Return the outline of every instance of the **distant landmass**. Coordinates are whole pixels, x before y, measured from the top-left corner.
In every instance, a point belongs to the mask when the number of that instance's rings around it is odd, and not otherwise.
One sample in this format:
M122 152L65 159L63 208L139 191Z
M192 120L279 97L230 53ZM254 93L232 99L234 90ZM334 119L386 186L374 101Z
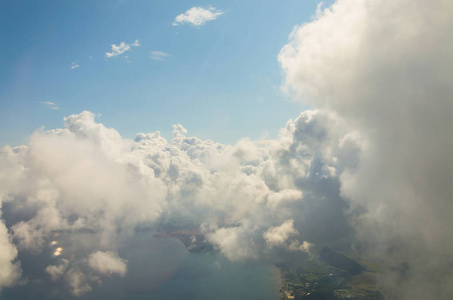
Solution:
M356 275L362 273L366 269L354 260L344 255L329 248L326 247L321 250L320 255L321 259L322 259L327 263L338 268L342 269L351 275Z
M186 247L190 252L210 252L214 251L212 244L210 244L202 233L197 229L178 229L172 228L170 229L162 230L153 236L159 238L172 238L180 240Z
M305 262L303 266L297 267L290 263L278 264L282 280L281 295L280 299L285 300L334 300L345 299L368 300L382 300L384 298L376 282L376 277L379 273L379 268L376 262L361 260L360 264L352 258L329 248L323 248L319 254L319 259L315 259Z

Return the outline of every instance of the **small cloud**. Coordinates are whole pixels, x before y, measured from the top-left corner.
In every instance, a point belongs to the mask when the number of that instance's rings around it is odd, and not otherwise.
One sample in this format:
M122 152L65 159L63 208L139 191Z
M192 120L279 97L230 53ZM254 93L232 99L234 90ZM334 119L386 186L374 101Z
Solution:
M218 269L221 269L221 263L219 261L215 261L214 264Z
M71 69L72 70L79 67L81 66L77 63L75 62L72 62L72 66L70 67Z
M170 56L170 54L160 51L151 51L150 54L150 58L154 60L157 60L162 61L169 56Z
M140 40L135 40L134 42L130 44L126 44L125 42L121 42L119 45L113 44L111 46L111 52L106 52L105 54L107 58L109 58L117 56L122 54L131 49L131 47L136 47L140 46L139 41Z
M117 272L120 276L124 276L127 270L127 260L122 259L114 253L110 251L104 252L98 251L91 254L88 259L88 264L90 267L92 269L103 275L110 275Z
M213 7L208 7L207 9L200 7L193 7L188 10L184 13L181 14L176 17L172 25L175 26L185 23L189 23L195 26L200 26L204 25L208 21L216 20L218 16L222 15L224 11L217 10Z
M44 104L48 109L56 110L60 110L60 109L54 102L46 101L43 101L38 103Z

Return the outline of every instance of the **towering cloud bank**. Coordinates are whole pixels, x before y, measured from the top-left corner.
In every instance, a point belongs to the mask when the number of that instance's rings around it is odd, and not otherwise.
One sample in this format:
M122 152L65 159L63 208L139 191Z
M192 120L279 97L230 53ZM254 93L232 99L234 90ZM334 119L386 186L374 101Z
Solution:
M451 251L453 244L452 219L449 215L453 208L451 181L453 177L453 139L451 133L453 126L453 62L451 55L453 48L453 3L449 1L371 1L340 0L327 9L319 12L316 20L293 29L289 43L280 51L279 60L286 75L286 86L298 100L305 101L320 109L334 112L359 131L365 142L358 166L340 175L342 195L351 201L352 207L363 211L355 223L362 246L374 249L374 254L409 259L409 268L405 275L408 279L390 278L392 282L400 284L394 297L410 299L437 298L446 299L452 296L452 258Z
M171 142L162 138L158 132L137 135L135 141L124 139L115 131L96 122L93 113L87 112L65 118L65 128L36 133L31 137L29 145L12 149L8 146L2 149L0 162L4 167L1 175L5 180L2 187L3 217L10 234L5 229L4 240L10 250L0 253L9 270L1 285L9 285L19 274L15 260L17 251L37 255L43 251L50 254L49 263L45 268L49 280L63 280L75 295L87 292L105 276L125 275L128 263L115 254L118 246L124 239L133 234L136 227L160 224L187 224L200 227L208 240L223 254L231 260L280 259L282 251L306 255L316 246L336 246L348 249L352 236L352 228L345 213L349 205L340 196L339 174L356 166L361 144L356 131L344 132L345 124L333 114L319 111L305 111L295 120L290 120L278 139L263 143L244 139L232 147L187 136L187 130L180 125L175 125ZM84 231L94 235L87 243Z
M165 223L199 225L209 241L231 260L278 258L282 251L308 253L314 245L349 245L352 230L344 213L348 205L339 195L338 174L355 164L359 144L353 131L346 135L335 128L341 123L333 114L307 110L282 130L280 139L263 143L243 139L234 146L228 146L187 136L187 130L180 125L174 125L173 138L170 142L160 136L159 132L137 135L135 141L124 139L115 131L96 122L93 113L87 112L65 118L65 128L36 133L31 137L29 145L16 148L4 147L0 156L2 183L3 216L10 234L4 229L4 244L9 250L1 253L5 266L5 277L0 284L7 285L17 278L16 247L25 253L37 253L52 248L53 262L45 268L50 279L65 281L75 294L86 292L104 276L127 273L127 263L115 254L118 245L124 238L133 234L136 227ZM69 243L71 232L75 235L90 231L96 237L87 242ZM60 243L59 234L64 234L66 242Z

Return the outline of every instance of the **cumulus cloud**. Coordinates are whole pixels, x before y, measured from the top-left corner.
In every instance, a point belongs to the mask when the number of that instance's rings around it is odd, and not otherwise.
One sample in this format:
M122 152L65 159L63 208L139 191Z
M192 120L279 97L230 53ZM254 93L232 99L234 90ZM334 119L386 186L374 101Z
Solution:
M70 287L71 291L74 295L78 296L92 290L94 286L98 285L102 282L102 278L109 277L113 274L117 274L122 277L125 275L127 269L126 260L122 259L112 251L94 251L86 258L82 257L78 259L74 259L74 255L73 253L69 259L64 258L60 259L56 265L48 265L45 269L52 281L60 281L66 283L66 285Z
M66 129L37 133L31 137L29 147L16 153L6 149L9 155L6 159L8 163L20 168L28 168L17 179L24 184L30 184L28 189L12 190L12 184L4 189L5 199L13 205L34 207L32 217L23 218L19 215L12 226L12 231L21 248L39 250L43 245L43 241L53 231L57 230L83 227L102 232L102 243L108 244L119 230L126 232L133 229L136 223L145 220L154 220L159 216L166 187L155 178L152 170L140 170L140 163L133 158L128 159L124 152L131 146L132 141L123 140L115 130L106 128L100 124L95 123L93 114L87 112L66 118ZM26 199L25 204L14 201L23 194Z
M174 22L171 24L174 26L180 25L185 23L189 23L195 26L200 26L204 25L208 21L216 20L219 16L223 14L223 11L215 9L214 7L208 7L207 9L199 6L197 7L193 7L186 11L186 12L176 16Z
M293 241L289 246L289 249L293 251L300 251L305 252L309 254L310 254L310 250L314 245L306 241L302 241L304 242L301 244L297 241Z
M14 284L19 278L21 273L19 265L16 261L17 256L18 252L15 246L13 245L4 222L0 222L0 288L10 286Z
M244 225L236 227L223 227L216 230L208 236L210 241L219 248L224 255L231 260L236 261L240 261L253 259L257 259L259 256L258 250L261 250L256 246L256 241L252 239L254 230L256 229L248 227L251 225L247 224L248 225Z
M117 56L122 54L132 49L130 48L132 47L136 47L140 46L139 41L140 40L135 40L133 43L129 44L122 42L118 45L114 44L111 45L111 52L105 52L106 58L109 58Z
M82 230L93 232L97 238L90 242L90 248L74 250L74 246L61 246L63 259L73 255L73 260L67 267L65 263L48 266L46 271L54 278L62 278L76 294L86 292L102 279L98 276L110 273L125 274L127 262L115 254L118 242L133 234L136 226L182 221L200 227L209 242L230 260L244 260L278 256L285 251L308 252L309 245L339 245L349 238L350 231L344 211L347 203L339 197L338 177L333 175L329 168L334 168L340 175L344 169L354 166L354 149L361 148L350 132L345 133L338 129L340 121L334 115L318 111L306 111L294 120L290 120L278 139L264 144L247 139L240 140L235 146L229 146L189 136L187 130L180 124L174 125L173 138L169 141L160 136L159 132L138 134L134 141L122 138L118 132L95 121L94 113L86 112L65 117L65 128L34 133L28 146L15 148L5 147L1 151L2 200L6 205L6 219L19 251L38 253L47 245L55 232L65 232L68 236Z
M297 230L294 229L294 220L291 219L283 223L282 225L274 227L269 228L263 235L264 238L268 246L272 247L275 246L280 246L284 245L290 236L295 235L297 236L298 234Z
M46 272L50 275L52 280L54 281L60 279L65 273L67 269L69 264L69 260L65 259L61 259L58 265L51 265L47 267L46 268Z
M98 272L103 275L110 275L114 273L118 274L123 277L127 270L126 261L120 258L114 253L110 251L104 252L98 251L91 254L88 258L88 264L90 268Z
M449 183L453 162L450 158L453 146L451 137L453 102L449 100L453 91L451 82L453 66L449 55L453 50L453 43L451 35L453 3L446 1L366 1L338 0L329 8L318 10L317 17L311 22L294 28L288 43L279 53L279 60L285 73L285 87L293 93L295 99L309 103L315 107L335 113L358 131L352 138L362 137L363 143L356 165L340 175L341 194L349 200L352 208L363 212L354 222L361 246L367 249L367 254L408 262L407 277L397 279L398 273L383 279L392 296L399 299L447 298L451 293L452 272L449 266L453 258L449 253L453 243L452 220L446 212L453 209L451 198L453 190ZM418 274L427 273L439 275L422 280Z
M79 296L91 290L92 288L91 284L90 284L88 276L85 273L78 269L72 269L68 271L67 276L67 280L71 288L74 295Z

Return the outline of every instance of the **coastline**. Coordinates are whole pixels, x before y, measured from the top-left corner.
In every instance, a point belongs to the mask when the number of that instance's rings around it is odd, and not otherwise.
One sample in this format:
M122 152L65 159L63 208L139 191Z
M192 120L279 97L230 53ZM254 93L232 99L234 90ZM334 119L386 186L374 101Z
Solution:
M279 300L283 300L285 299L284 294L285 296L284 292L285 284L283 275L281 269L279 267L275 266L276 269L278 273L278 279L280 284L279 289L279 295L277 299Z

